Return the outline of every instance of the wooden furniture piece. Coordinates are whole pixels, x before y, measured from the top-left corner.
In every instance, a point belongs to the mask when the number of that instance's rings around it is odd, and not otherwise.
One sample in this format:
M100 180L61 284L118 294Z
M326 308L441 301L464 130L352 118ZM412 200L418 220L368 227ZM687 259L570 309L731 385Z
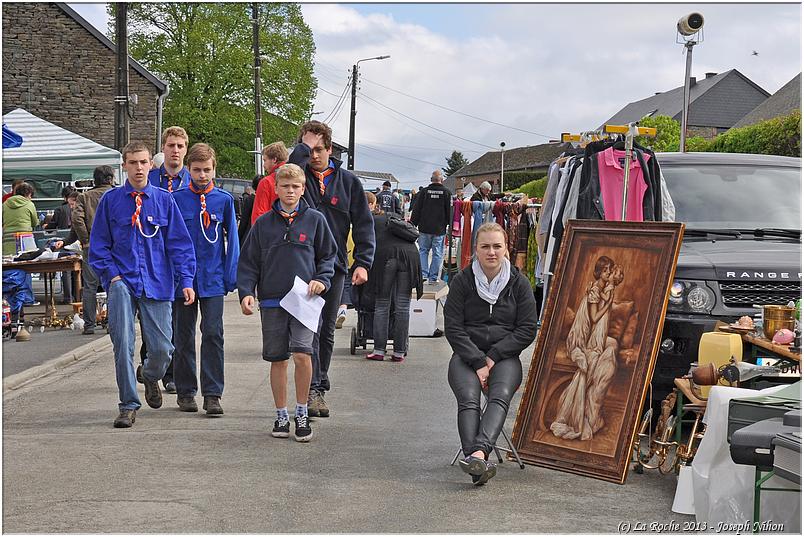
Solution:
M73 271L78 273L77 284L77 295L81 295L81 282L80 275L82 258L78 255L62 257L57 259L37 261L3 262L3 271L19 269L29 273L42 273L44 283L44 311L40 320L43 326L50 326L63 327L70 325L65 319L59 318L55 305L54 288L55 273Z

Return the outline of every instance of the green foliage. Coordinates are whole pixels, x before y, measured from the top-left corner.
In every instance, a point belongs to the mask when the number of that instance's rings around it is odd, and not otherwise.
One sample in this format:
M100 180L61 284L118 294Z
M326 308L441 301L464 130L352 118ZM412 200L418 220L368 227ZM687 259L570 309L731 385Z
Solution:
M454 149L451 155L445 159L447 163L447 167L441 169L447 177L451 176L461 168L469 163L469 162L460 151Z
M163 114L163 127L178 125L187 129L191 143L202 141L212 145L218 154L218 176L252 178L254 173L252 149L254 144L253 64L251 5L243 3L129 3L129 54L171 86ZM263 57L261 64L261 89L263 144L279 140L292 144L301 124L310 116L317 82L313 75L314 44L312 32L304 21L298 4L282 3L261 3L259 12L260 46ZM110 3L107 8L112 17L109 34L114 30L114 6Z
M663 115L646 118L640 121L639 126L644 127L653 127L657 129L657 134L656 138L643 137L636 137L635 140L638 144L651 149L656 152L674 152L679 151L680 143L680 124L669 116L664 116Z
M547 185L548 178L544 176L539 179L531 181L520 186L515 192L525 193L530 198L543 198Z
M801 157L801 110L795 110L791 114L744 127L730 130L720 135L709 143L707 151L720 152L765 154Z
M706 152L711 144L711 140L706 139L700 136L693 137L687 138L686 143L686 150L689 152ZM676 147L676 152L678 149Z
M504 172L504 187L505 191L511 191L520 187L529 182L539 178L544 177L544 172L522 171L516 171L512 172Z

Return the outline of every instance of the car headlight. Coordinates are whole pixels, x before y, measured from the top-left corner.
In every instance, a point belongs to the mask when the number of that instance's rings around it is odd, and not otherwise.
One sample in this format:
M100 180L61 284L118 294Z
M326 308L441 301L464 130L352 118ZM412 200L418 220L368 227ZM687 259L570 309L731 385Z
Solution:
M685 312L706 313L711 311L715 304L715 293L708 287L704 281L676 280L671 287L669 297L668 310L679 312Z

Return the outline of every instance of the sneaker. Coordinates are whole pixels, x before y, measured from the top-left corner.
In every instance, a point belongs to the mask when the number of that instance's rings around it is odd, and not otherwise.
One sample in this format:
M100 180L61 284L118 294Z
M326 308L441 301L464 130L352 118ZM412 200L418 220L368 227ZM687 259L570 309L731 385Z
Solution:
M336 326L335 324L336 329L341 329L346 319L346 313L347 313L345 309L342 309L338 311L338 315L336 321Z
M374 352L364 355L367 360L379 361L383 361L385 356L383 354L373 353Z
M314 390L310 390L308 397L308 417L320 417L320 410L319 403L317 398L317 394Z
M143 366L139 365L136 370L136 378L138 383L143 384L144 384L144 382L142 372Z
M330 411L325 401L323 392L317 393L316 397L318 405L319 417L329 417ZM309 408L308 411L309 414Z
M164 381L164 378L163 380L163 385L166 393L172 394L176 394L177 392L176 385L174 381L172 380L168 381Z
M277 438L288 438L289 436L290 426L289 421L283 420L281 424L278 419L274 421L274 426L270 436Z
M472 456L467 457L458 461L461 469L465 472L473 476L481 476L487 469L487 464L484 459Z
M118 416L114 421L114 428L131 428L136 418L136 410L126 409L121 410Z
M297 416L294 418L295 424L295 430L294 432L296 442L308 442L312 439L313 433L309 424L308 416Z
M496 464L492 462L486 462L486 469L479 477L476 482L473 478L473 481L476 486L481 486L488 482L490 479L496 475Z
M180 410L184 412L198 412L198 407L194 396L181 396L181 395L177 397L177 404Z
M156 409L161 407L163 402L161 390L159 388L158 381L151 381L143 377L143 382L145 390L145 399L147 404L152 408Z
M203 408L206 412L207 415L213 415L218 416L225 414L220 404L220 397L216 396L204 396Z
M82 335L93 335L95 334L94 327L88 328L85 327L82 332Z
M404 354L397 355L396 353L393 353L390 359L393 362L403 362L405 358Z

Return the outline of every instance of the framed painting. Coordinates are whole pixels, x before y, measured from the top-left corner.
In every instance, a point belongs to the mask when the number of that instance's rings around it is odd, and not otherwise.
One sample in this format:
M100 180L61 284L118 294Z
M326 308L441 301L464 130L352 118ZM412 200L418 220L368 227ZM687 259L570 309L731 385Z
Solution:
M641 406L652 375L684 227L679 223L570 220L565 230L530 369L513 431L513 440L523 460L533 464L624 484Z

